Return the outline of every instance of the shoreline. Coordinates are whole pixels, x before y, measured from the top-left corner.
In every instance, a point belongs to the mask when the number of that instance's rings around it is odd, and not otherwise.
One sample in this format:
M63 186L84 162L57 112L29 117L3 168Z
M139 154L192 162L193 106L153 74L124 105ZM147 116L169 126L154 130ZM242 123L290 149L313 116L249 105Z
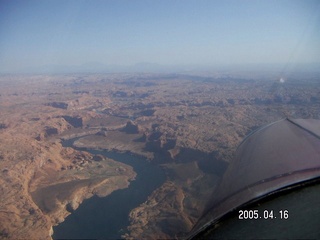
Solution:
M130 226L129 216L131 211L147 200L151 193L160 187L166 180L166 175L162 167L157 165L153 163L144 156L134 153L130 151L126 151L112 150L97 148L77 147L73 146L74 141L80 138L75 138L64 141L63 147L71 147L76 150L81 151L85 151L93 155L99 154L118 162L125 164L130 166L136 174L134 179L129 180L129 184L126 188L118 189L120 190L130 192L130 188L134 187L141 190L135 190L140 192L139 196L138 198L142 200L132 200L132 201L138 201L135 206L132 202L128 205L134 205L130 208L126 217L127 224L124 229ZM103 202L103 199L111 198L117 194L115 193L120 191L113 191L106 195L100 198L97 194L95 194L88 198L83 200L79 205L79 207L72 213L60 223L52 227L53 229L53 234L50 236L54 239L53 237L56 233L60 239L59 234L56 229L60 224L60 230L62 225L68 225L67 221L73 221L67 219L67 218L72 219L72 215L77 211L79 212L83 211L82 208L85 208L87 204L90 204L90 202ZM149 183L149 185L154 184L155 187L145 189L142 183L150 181L155 173L156 171L159 176L157 180L155 180L155 183ZM126 231L120 234L122 235L128 232L125 230ZM148 167L150 171L145 172ZM103 206L103 208L108 208L108 206ZM142 193L147 191L148 189L148 193ZM121 160L118 158L125 158ZM127 199L126 195L124 199ZM161 182L159 185L159 181ZM144 172L145 174L141 173Z

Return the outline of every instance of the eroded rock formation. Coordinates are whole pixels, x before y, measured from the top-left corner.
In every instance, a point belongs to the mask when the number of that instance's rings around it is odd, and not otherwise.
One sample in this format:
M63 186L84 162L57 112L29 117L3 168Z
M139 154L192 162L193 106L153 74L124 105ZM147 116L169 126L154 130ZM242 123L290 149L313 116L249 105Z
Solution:
M100 156L93 156L85 152L62 147L61 139L79 138L74 142L74 146L81 148L105 149L111 151L128 152L146 157L150 161L161 166L167 177L165 183L148 197L147 201L130 212L130 224L124 237L131 238L172 238L184 236L192 227L200 216L205 205L238 145L248 133L258 127L288 116L299 118L320 118L320 93L318 76L302 79L303 83L294 80L283 83L275 82L273 75L261 81L256 75L244 76L217 74L208 75L150 74L111 74L109 75L87 75L82 78L75 76L34 76L1 77L0 88L0 238L19 239L50 239L53 227L78 208L83 200L94 195L105 196L118 189L125 188L135 176L131 167ZM21 85L22 80L26 80L29 85Z

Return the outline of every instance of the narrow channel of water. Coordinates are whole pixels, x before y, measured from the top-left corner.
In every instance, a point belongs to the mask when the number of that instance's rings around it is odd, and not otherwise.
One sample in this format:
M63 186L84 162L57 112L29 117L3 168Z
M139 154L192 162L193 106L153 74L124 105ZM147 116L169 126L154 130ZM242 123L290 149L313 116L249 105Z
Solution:
M128 153L122 153L102 151L92 150L85 150L93 154L101 154L107 157L132 166L137 175L135 180L131 182L128 188L115 191L109 195L102 198L95 196L86 200L70 215L66 218L64 222L53 228L54 233L52 237L55 239L118 239L126 232L126 228L129 224L129 214L131 210L137 207L142 203L147 200L147 198L152 192L163 184L165 180L165 176L161 168L149 162L145 159ZM74 140L69 140L64 142L63 146L70 146Z

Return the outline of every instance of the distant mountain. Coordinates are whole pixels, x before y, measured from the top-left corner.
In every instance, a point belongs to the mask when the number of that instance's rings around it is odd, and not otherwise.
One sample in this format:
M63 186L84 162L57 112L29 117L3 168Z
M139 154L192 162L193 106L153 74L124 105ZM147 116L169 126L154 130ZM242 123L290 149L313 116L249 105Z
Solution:
M124 72L167 72L174 71L183 69L175 66L170 66L162 65L154 63L143 62L132 65L106 65L102 63L98 62L89 62L79 65L44 65L40 67L18 71L24 73L101 73Z
M287 74L287 75L294 72L320 72L320 63L298 64L269 64L261 63L243 64L217 65L213 66L207 65L168 65L146 62L142 62L131 65L107 65L100 62L87 62L80 65L60 65L56 64L39 66L40 67L32 67L21 69L15 69L11 71L1 71L0 73L4 74L16 73L21 74L25 73L30 74L57 74L80 73L108 73L131 72L141 72L164 73L174 73L181 72L179 73L193 72L232 71L259 71L257 72L266 71L270 71Z

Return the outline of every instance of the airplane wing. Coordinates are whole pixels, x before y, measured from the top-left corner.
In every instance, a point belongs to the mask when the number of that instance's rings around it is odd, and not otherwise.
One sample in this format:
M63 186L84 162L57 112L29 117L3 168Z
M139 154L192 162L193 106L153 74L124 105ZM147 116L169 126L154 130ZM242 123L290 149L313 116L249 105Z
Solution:
M310 119L291 119L287 118L262 127L245 138L238 148L234 159L229 165L221 181L207 207L203 216L196 225L190 235L190 239L223 237L232 238L257 238L290 237L303 236L320 237L320 125L320 120ZM309 215L303 216L307 220L302 220L300 211L304 210L311 207ZM308 187L309 190L301 192L301 187ZM279 233L272 231L269 229L278 229ZM302 226L301 230L296 230ZM293 195L288 194L290 191Z

